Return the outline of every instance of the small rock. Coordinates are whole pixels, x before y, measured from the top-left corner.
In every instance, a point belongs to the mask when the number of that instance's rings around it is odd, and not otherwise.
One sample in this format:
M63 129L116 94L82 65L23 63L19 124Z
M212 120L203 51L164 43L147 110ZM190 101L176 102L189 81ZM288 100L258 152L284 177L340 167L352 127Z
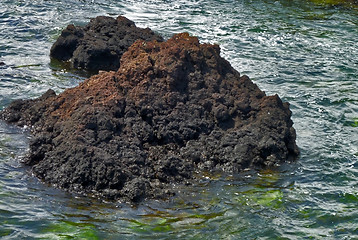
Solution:
M60 36L53 45L50 52L50 57L54 58L61 61L69 61L73 68L96 72L103 70L107 71L112 70L117 71L120 65L120 59L124 52L138 39L149 41L154 40L163 41L162 37L152 31L148 28L145 29L136 27L133 22L122 16L115 18L103 16L100 16L92 19L86 26L82 27L71 24L66 27L62 32Z

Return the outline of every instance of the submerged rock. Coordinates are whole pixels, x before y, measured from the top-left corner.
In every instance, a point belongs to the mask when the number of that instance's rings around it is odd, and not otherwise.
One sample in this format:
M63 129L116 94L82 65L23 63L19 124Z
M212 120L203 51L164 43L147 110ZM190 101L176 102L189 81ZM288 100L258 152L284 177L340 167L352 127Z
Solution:
M110 17L100 16L90 20L90 23L83 27L71 25L68 25L66 29L63 30L60 36L53 45L50 52L51 57L61 61L69 61L72 67L74 68L97 72L99 70L118 70L120 63L120 59L124 52L138 39L149 41L154 40L163 41L162 37L156 34L148 28L144 29L136 27L133 22L122 16L117 17L116 19Z
M17 100L10 104L0 115L2 119L20 126L32 126L33 137L31 141L29 155L25 163L31 166L34 174L44 181L66 190L93 194L107 198L139 201L144 198L163 198L173 194L172 187L173 183L186 184L195 179L195 173L202 171L221 171L236 173L247 168L265 167L279 164L298 155L294 130L288 103L284 102L277 96L267 96L246 76L241 76L220 54L219 46L199 43L198 39L182 32L165 42L137 40L122 57L120 67L117 72L107 72L96 75L86 80L77 87L68 89L57 96L51 89L39 98L32 100Z

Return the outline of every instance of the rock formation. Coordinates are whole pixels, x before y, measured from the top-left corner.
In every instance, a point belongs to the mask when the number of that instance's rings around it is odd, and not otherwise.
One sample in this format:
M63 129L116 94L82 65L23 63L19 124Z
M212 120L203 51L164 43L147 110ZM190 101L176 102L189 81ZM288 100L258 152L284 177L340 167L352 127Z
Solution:
M173 194L171 188L173 183L186 184L195 179L195 173L202 171L222 171L235 173L247 168L265 167L279 164L298 155L294 130L288 103L284 102L277 96L267 96L246 76L241 76L220 54L219 46L199 43L198 39L182 32L165 42L137 40L123 55L118 71L101 73L86 80L77 87L69 89L58 95L51 89L35 100L16 100L0 113L0 117L8 122L23 126L31 126L33 137L31 141L29 155L25 163L31 166L35 175L46 182L70 191L88 193L111 199L121 199L137 202L144 198L162 198Z
M122 16L117 17L116 19L110 17L100 16L93 19L84 27L69 25L62 32L60 36L51 48L50 55L51 57L61 61L69 61L72 67L78 69L83 69L88 71L97 72L100 70L118 70L120 62L120 59L124 52L138 39L149 41L154 40L163 41L162 37L156 34L148 28L144 29L136 27L133 22Z

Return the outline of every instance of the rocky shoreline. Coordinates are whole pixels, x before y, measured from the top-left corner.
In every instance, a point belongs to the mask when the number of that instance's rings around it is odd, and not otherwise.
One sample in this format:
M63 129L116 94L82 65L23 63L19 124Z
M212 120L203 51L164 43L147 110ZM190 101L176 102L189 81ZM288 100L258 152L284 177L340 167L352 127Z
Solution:
M172 189L172 184L189 184L195 181L195 173L202 171L220 171L235 173L247 168L260 168L273 166L297 157L299 153L288 103L284 102L277 96L267 96L246 76L242 76L221 56L219 45L201 44L197 38L185 33L177 34L166 41L147 30L154 39L136 40L121 56L119 67L114 71L105 72L95 75L73 88L68 89L57 96L54 91L49 90L39 98L30 100L16 100L0 113L0 118L10 123L20 126L31 126L33 137L30 143L30 151L24 163L32 167L33 173L45 182L69 191L91 194L109 199L138 202L146 198L164 199L175 194ZM63 32L70 31L68 36L77 35L77 27L69 26ZM101 21L113 22L110 18L100 17ZM97 66L97 70L106 68Z

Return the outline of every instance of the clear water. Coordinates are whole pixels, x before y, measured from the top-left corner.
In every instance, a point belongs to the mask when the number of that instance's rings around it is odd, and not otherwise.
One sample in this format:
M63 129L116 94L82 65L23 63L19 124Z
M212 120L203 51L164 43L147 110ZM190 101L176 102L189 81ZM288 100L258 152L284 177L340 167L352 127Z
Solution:
M149 27L168 38L174 33L186 31L199 37L201 42L220 43L223 55L240 72L249 76L268 94L278 94L285 100L290 102L301 155L296 163L287 164L276 170L256 172L246 172L236 176L209 176L196 186L178 189L179 195L170 202L149 201L135 207L120 203L113 203L63 192L39 182L20 162L27 150L29 135L26 131L0 122L0 238L7 239L350 239L358 239L358 8L354 5L335 6L315 3L307 0L241 0L153 1L76 0L54 1L50 0L18 1L0 0L0 60L7 64L0 67L0 109L15 99L37 97L51 87L59 92L80 82L85 78L73 72L67 72L50 63L49 49L67 23L84 24L92 17L103 15L117 16L121 14L136 22L139 27Z

